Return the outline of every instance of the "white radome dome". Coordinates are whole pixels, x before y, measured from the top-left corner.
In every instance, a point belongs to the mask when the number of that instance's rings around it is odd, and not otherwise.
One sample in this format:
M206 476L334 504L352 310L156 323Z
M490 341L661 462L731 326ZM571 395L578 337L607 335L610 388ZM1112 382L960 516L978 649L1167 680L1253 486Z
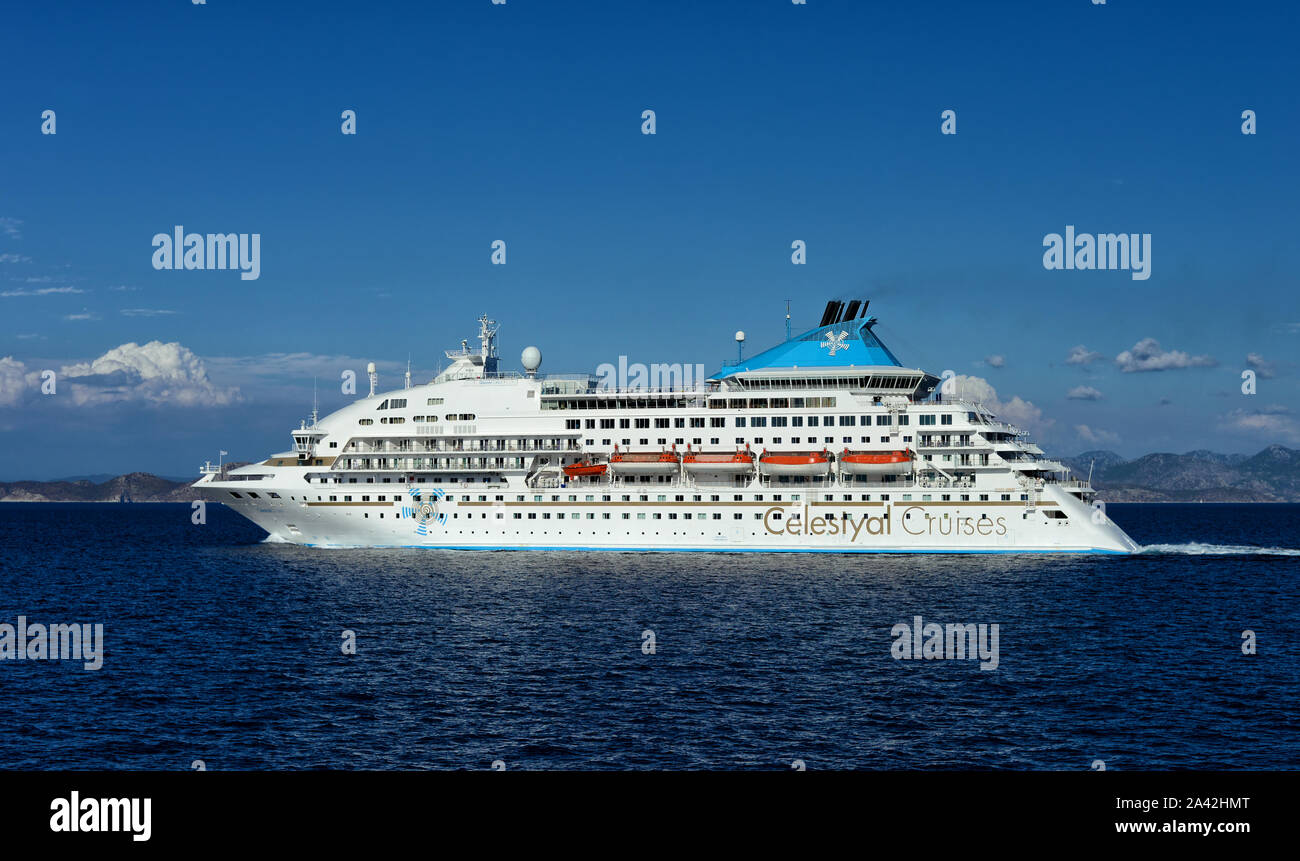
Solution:
M521 363L523 367L527 372L532 373L536 371L540 366L542 359L541 351L536 346L528 346L522 351L521 358Z
M745 339L745 333L742 331L737 331L735 334L735 340L742 343Z

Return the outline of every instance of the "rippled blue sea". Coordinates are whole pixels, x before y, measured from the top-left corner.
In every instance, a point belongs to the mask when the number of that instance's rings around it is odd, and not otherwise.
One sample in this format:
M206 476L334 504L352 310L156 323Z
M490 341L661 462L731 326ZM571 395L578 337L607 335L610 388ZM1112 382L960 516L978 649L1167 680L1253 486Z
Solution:
M262 542L265 533L220 506L209 506L207 525L193 525L186 505L6 504L0 507L0 623L103 623L105 650L103 669L86 672L79 661L0 660L0 769L187 769L199 759L210 769L482 769L501 759L509 769L785 769L798 758L810 769L1086 769L1098 758L1111 770L1300 768L1300 505L1111 505L1110 513L1147 551L1137 556L843 556L318 550ZM919 615L927 622L999 624L999 666L987 672L972 660L895 660L891 627ZM1258 654L1241 652L1245 630L1256 632ZM356 655L342 654L343 631L355 631ZM654 654L642 652L646 630L654 631Z

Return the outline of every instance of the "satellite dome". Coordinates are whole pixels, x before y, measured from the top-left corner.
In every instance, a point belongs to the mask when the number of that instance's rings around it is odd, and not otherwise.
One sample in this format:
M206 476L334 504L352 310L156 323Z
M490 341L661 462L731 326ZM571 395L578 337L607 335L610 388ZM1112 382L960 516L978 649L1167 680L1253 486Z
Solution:
M370 362L367 366L367 372L372 374L376 372L376 366L374 362Z
M530 374L536 372L540 366L542 359L541 351L536 346L528 346L522 351L521 358L521 363L524 369Z
M735 340L742 343L745 339L745 333L742 331L737 331L735 334Z

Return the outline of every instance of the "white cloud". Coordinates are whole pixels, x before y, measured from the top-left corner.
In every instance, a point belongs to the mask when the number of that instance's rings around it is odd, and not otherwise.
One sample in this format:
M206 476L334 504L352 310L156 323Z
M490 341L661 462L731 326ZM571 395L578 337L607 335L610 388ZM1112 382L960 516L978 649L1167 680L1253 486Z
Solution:
M12 238L19 238L21 234L18 227L23 223L22 220L10 217L0 217L0 231Z
M1270 405L1254 410L1238 409L1228 413L1222 417L1222 424L1225 429L1267 437L1268 441L1276 442L1282 440L1293 443L1300 442L1300 427L1289 408L1279 405Z
M79 313L64 315L64 319L68 321L86 321L97 320L99 319L98 315L83 308L83 311Z
M16 406L23 398L28 388L28 379L29 375L24 364L10 356L0 358L0 407ZM30 376L39 380L39 374L31 374Z
M1119 435L1112 432L1097 428L1092 428L1087 425L1075 425L1076 434L1084 441L1093 444L1117 444L1120 440Z
M173 315L179 313L173 310L136 308L134 309L122 309L120 313L125 316L136 317L134 316L151 317Z
M0 254L0 263L31 263L31 258L24 255L6 253L4 254Z
M1005 357L999 354L995 354L985 357L985 363L993 368L1003 368L1005 365Z
M1267 406L1252 410L1235 410L1224 416L1222 423L1225 428L1268 438L1272 443L1281 440L1294 443L1300 441L1300 426L1286 406Z
M213 357L210 362L214 368L219 367L232 374L242 377L287 377L320 374L336 368L342 369L359 367L364 371L365 361L341 355L336 356L300 352L296 353L273 353L249 356Z
M242 400L239 387L219 388L209 380L203 361L181 344L154 341L143 345L128 342L91 361L66 365L56 372L57 393L49 398L53 403L96 406L118 403L141 403L153 406L177 406L184 407L223 406ZM23 362L7 357L0 359L0 406L16 406L37 395L41 387L40 369L29 370Z
M208 365L225 378L243 381L258 378L276 381L282 381L295 379L308 381L316 375L325 384L329 381L338 381L343 370L352 370L356 374L359 386L365 382L365 367L370 360L346 355L328 355L299 352L295 353L274 353L250 356L226 357L213 357L207 360ZM397 384L392 375L405 373L405 362L374 360L381 375L381 389ZM432 379L432 372L412 369L413 381Z
M1043 417L1042 409L1016 395L1007 401L1001 400L994 387L981 377L958 375L952 379L952 389L957 397L979 403L1003 420L1019 426L1023 429L1038 432L1052 425L1054 421Z
M1103 398L1103 393L1094 387L1081 385L1068 390L1066 398L1076 400L1099 400Z
M1275 377L1277 368L1276 363L1265 359L1260 353L1247 353L1246 362L1248 366L1256 371L1259 378L1268 379Z
M56 287L38 288L33 290L27 289L20 289L0 292L0 297L10 298L11 297L20 297L41 296L59 294L80 294L86 292L79 288L67 286L69 287Z
M1098 352L1089 350L1083 345L1078 345L1072 348L1066 360L1066 364L1077 365L1087 365L1105 358L1104 355Z
M1194 356L1182 351L1162 349L1158 341L1153 338L1144 338L1130 349L1120 353L1114 361L1123 373L1149 372L1200 367L1212 367L1218 365L1217 361L1208 355Z
M272 403L282 405L287 402L311 404L313 384L317 386L323 404L329 399L342 397L349 400L356 395L365 396L369 386L365 371L368 361L375 361L380 377L378 391L388 391L401 387L407 362L364 358L342 354L328 355L303 352L242 356L206 357L205 362L212 375L232 385L238 385L248 401ZM433 379L435 371L414 366L412 370L412 382L418 385ZM354 394L346 395L341 392L343 371L351 371L355 387Z
M139 400L158 405L207 406L227 405L240 399L239 388L218 388L211 383L202 359L180 344L151 341L141 346L133 342L118 346L92 362L65 367L62 374L74 383L74 403L111 402L117 400Z

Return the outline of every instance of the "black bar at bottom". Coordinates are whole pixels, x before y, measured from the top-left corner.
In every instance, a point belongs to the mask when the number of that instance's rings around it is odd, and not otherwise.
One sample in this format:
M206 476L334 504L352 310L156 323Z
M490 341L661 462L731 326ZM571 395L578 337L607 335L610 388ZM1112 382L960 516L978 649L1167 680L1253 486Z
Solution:
M34 840L53 848L211 848L223 846L326 846L461 836L484 842L484 846L560 836L574 844L668 846L688 829L734 845L789 838L817 843L843 837L862 845L887 837L923 838L927 843L975 839L984 847L1040 847L1046 830L1059 845L1138 842L1145 846L1195 839L1225 850L1256 835L1285 836L1298 782L1295 773L951 773L947 772L661 773L515 773L432 772L276 772L0 772L0 830L8 847ZM88 832L83 826L113 827L115 818L121 830ZM147 798L148 840L143 838Z

